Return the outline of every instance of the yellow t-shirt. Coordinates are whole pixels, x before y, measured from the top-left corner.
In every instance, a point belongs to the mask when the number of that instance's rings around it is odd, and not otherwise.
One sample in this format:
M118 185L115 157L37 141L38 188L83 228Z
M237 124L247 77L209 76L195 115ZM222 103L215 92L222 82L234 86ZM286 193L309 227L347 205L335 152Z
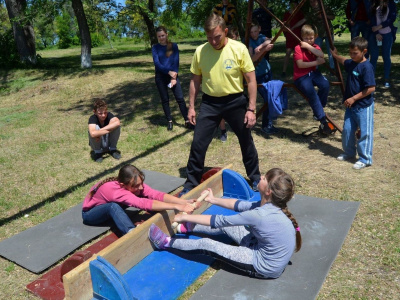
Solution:
M215 50L208 42L198 47L195 52L192 62L190 70L193 74L202 76L202 90L205 94L216 97L220 97L243 92L243 74L250 72L255 70L254 66L249 54L248 50L245 45L237 41L229 39L227 44L220 50Z

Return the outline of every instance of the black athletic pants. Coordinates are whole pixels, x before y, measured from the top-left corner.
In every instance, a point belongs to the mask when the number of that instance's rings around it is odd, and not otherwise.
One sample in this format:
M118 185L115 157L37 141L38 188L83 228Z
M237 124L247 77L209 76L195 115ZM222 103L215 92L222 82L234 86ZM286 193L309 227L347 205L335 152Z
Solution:
M213 97L203 93L202 101L197 119L187 167L187 180L184 185L185 188L192 189L200 183L203 172L206 153L209 145L212 140L214 131L220 123L221 119L225 119L238 138L242 154L242 158L248 178L252 181L258 181L260 176L258 156L251 133L251 129L247 128L243 121L247 110L248 100L242 93L220 97ZM229 162L231 158L229 153L226 153L226 160L220 164Z

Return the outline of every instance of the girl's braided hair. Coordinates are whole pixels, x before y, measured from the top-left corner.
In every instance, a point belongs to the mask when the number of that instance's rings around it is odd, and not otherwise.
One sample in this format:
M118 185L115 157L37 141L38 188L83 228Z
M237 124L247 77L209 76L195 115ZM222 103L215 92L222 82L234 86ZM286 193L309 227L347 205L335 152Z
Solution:
M280 168L273 168L268 171L265 176L268 182L268 187L271 192L271 202L277 206L282 209L283 213L290 219L296 231L296 252L300 250L302 242L301 237L299 226L295 218L292 213L288 210L287 203L294 197L295 184L291 176L286 173Z

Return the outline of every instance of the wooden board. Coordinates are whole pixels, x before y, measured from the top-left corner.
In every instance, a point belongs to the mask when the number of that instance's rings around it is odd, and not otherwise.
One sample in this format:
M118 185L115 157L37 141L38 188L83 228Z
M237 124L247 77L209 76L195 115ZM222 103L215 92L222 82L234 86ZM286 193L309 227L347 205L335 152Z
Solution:
M158 213L129 233L125 235L104 249L94 256L63 276L63 281L65 292L65 299L69 300L82 299L92 299L93 295L92 285L89 267L89 263L99 255L103 257L113 265L121 274L125 273L154 250L148 238L148 229L153 222L163 230L173 234L172 223L175 215L175 211L169 210ZM217 173L183 196L184 199L196 199L200 196L201 192L207 188L211 188L216 196L223 196L222 170ZM193 213L200 214L211 205L203 201L203 205ZM225 168L230 168L230 165Z

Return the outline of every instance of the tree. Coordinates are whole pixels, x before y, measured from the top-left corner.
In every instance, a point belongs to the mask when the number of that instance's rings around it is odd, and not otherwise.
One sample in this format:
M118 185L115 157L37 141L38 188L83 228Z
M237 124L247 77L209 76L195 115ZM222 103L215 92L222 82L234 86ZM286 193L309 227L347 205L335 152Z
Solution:
M126 0L126 10L130 13L138 13L146 24L147 32L151 45L156 44L157 40L155 31L154 20L156 19L158 12L158 8L161 4L156 0L148 0L147 2L142 0Z
M10 21L12 25L13 33L18 53L19 53L21 62L30 64L35 65L37 62L35 40L35 36L33 28L31 21L27 18L25 13L27 8L27 4L26 0L5 0L6 5Z
M91 38L89 28L86 17L81 0L72 0L72 5L78 24L81 41L81 68L92 68L91 51Z

